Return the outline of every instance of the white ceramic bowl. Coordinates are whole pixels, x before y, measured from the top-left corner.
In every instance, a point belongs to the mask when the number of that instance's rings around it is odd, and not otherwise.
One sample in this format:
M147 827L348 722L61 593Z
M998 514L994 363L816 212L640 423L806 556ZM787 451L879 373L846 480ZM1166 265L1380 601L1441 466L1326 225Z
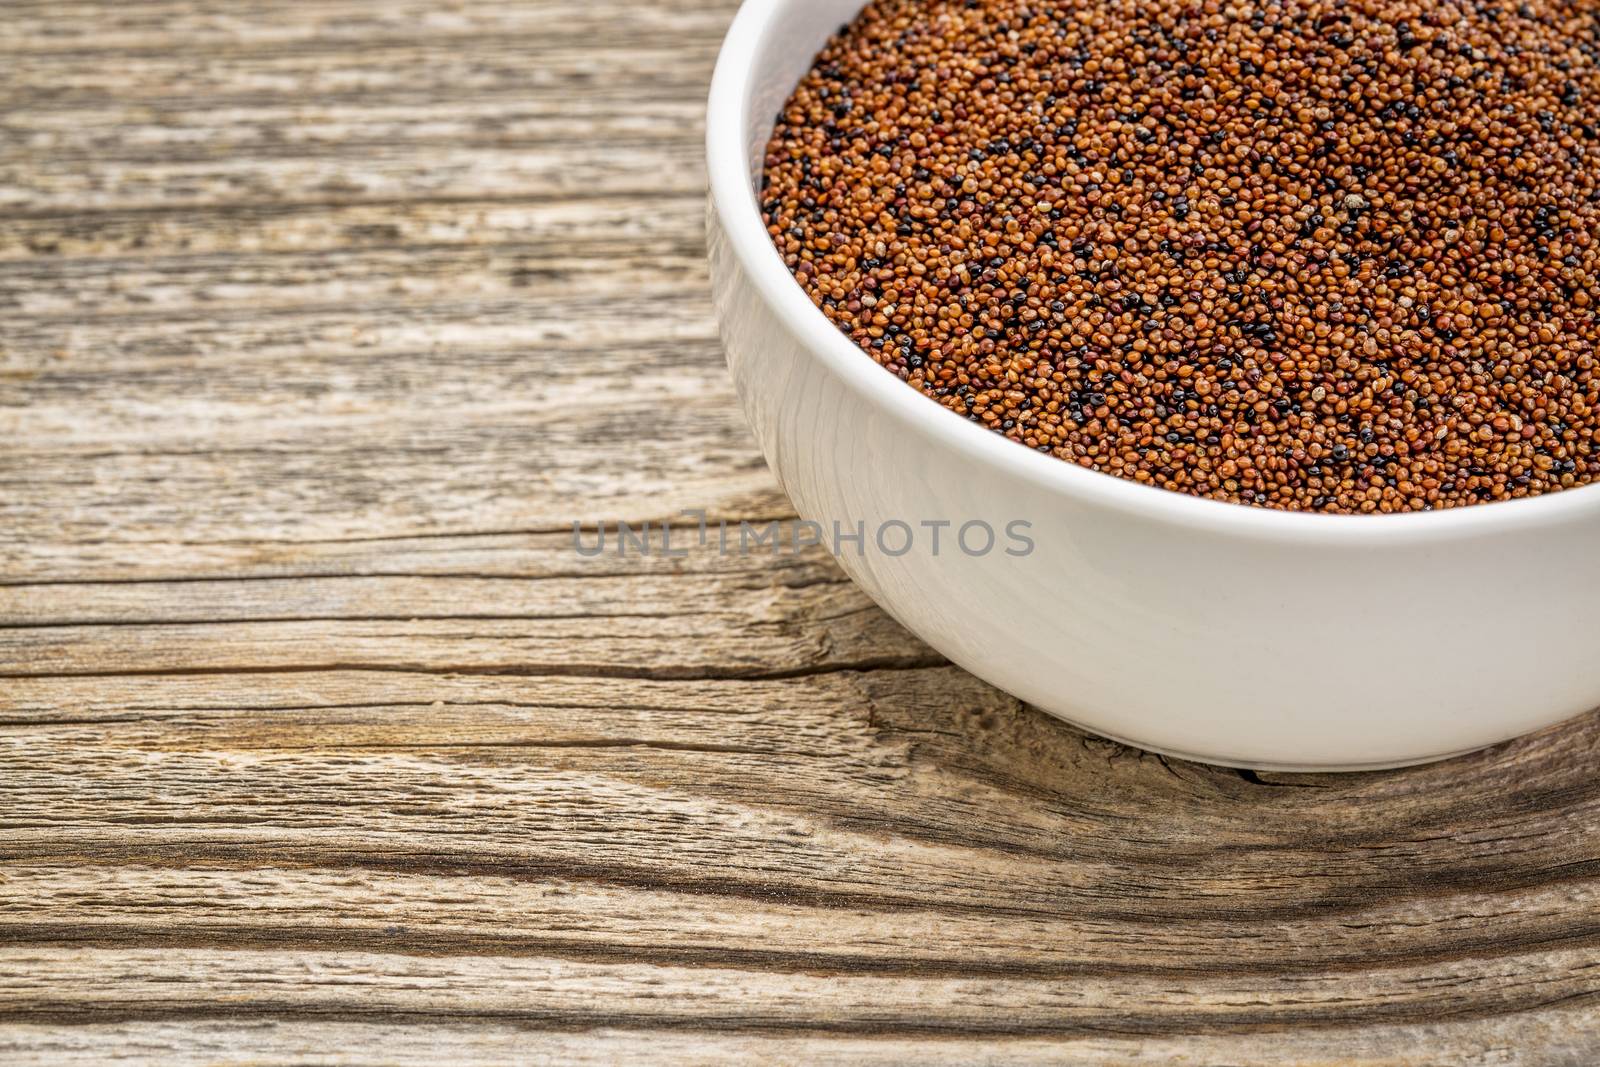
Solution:
M711 89L708 122L711 263L717 307L732 375L762 450L802 517L848 533L865 522L869 545L842 541L841 565L883 608L957 665L1043 709L1102 734L1187 758L1259 768L1357 769L1426 761L1494 743L1600 705L1600 487L1456 510L1388 516L1330 516L1268 511L1189 497L1086 470L1020 446L951 413L883 370L814 308L769 241L754 193L774 118L825 40L863 6L863 0L746 0L727 37ZM992 551L970 555L950 543L955 529L920 526L938 520L987 522L1000 539ZM1007 555L1006 523L1021 520L1035 547L1025 556ZM906 537L894 519L910 526L912 549L896 556ZM972 527L968 547L983 547L982 528Z

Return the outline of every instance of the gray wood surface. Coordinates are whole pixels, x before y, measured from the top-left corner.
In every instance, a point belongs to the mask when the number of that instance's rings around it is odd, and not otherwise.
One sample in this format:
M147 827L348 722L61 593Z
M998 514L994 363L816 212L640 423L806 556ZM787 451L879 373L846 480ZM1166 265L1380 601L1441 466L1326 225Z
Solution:
M953 669L876 610L823 555L580 558L569 524L670 519L687 507L729 519L785 517L789 508L754 449L722 368L705 286L699 128L706 82L732 0L8 0L0 14L0 899L0 1061L156 1063L836 1062L1308 1064L1588 1064L1600 1060L1600 721L1590 717L1447 765L1345 778L1243 774L1146 756L1059 724Z

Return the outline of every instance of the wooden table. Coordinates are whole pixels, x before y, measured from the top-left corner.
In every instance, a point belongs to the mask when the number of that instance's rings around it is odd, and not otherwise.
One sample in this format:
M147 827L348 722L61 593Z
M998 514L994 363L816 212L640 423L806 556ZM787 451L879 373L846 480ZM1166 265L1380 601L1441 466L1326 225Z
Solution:
M1591 717L1460 761L1399 773L1317 778L1238 773L1149 756L1074 731L955 670L876 610L824 555L579 556L571 523L787 516L731 396L707 304L699 131L705 85L733 0L8 0L0 20L0 828L0 1059L7 1063L210 1062L786 1061L1317 1064L1593 1063L1600 1054L1600 720Z

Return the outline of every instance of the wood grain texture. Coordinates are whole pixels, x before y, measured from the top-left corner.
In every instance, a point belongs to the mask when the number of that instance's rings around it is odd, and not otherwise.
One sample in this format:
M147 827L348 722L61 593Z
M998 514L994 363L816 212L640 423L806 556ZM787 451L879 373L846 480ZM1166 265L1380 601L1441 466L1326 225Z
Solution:
M0 839L0 1058L9 1063L600 1063L1591 1064L1600 1058L1600 725L1592 716L1468 758L1399 773L1306 777L1231 772L1144 755L1059 724L951 667L873 607L819 551L728 556L694 545L684 558L575 554L571 523L784 518L789 507L754 450L720 363L702 258L699 123L710 65L734 0L141 0L10 0L0 23Z

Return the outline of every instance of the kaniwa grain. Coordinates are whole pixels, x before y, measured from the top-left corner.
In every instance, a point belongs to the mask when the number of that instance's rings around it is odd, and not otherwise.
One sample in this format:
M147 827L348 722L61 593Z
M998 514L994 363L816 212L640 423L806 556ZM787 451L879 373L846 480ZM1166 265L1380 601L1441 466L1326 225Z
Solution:
M1180 0L875 0L828 44L779 117L767 156L761 203L775 244L815 304L883 367L947 408L1026 446L1098 471L1181 492L1273 508L1352 513L1437 509L1547 493L1600 479L1597 278L1600 267L1600 13L1577 3L1471 4L1393 0L1194 4Z

